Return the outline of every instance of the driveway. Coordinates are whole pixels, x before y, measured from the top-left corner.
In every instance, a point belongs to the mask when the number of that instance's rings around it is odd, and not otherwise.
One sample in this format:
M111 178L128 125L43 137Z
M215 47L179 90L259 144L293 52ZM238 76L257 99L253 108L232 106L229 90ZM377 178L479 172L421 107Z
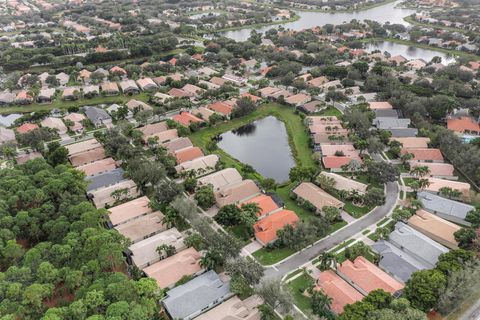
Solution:
M399 191L399 185L395 182L389 182L386 187L386 200L384 205L378 207L368 214L357 220L349 224L335 233L326 237L310 247L289 258L278 264L271 267L267 267L265 271L265 278L281 278L289 272L303 265L309 261L316 258L323 251L328 250L347 240L371 225L376 223L389 214L394 208L396 204Z

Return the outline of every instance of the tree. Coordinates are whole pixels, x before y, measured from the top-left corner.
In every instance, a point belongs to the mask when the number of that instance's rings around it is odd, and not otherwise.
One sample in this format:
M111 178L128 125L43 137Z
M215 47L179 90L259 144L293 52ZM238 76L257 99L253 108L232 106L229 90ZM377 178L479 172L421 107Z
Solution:
M143 190L146 190L147 186L153 186L159 184L164 186L164 182L160 182L166 177L165 169L162 164L154 161L151 161L140 157L132 159L127 162L126 170L127 174L131 179L135 181L138 187Z
M206 185L197 189L196 193L194 197L200 207L205 210L211 207L215 204L215 196L213 191L213 187L210 185Z
M52 142L47 145L48 149L46 154L47 162L51 165L55 167L57 165L62 164L66 164L68 160L68 150L57 142Z
M263 299L264 303L271 307L274 310L278 309L282 312L287 313L293 308L293 302L292 298L288 292L282 288L281 282L278 280L272 279L268 279L262 281L256 290L256 293Z
M380 153L385 149L385 145L380 141L378 137L369 137L368 139L367 137L368 148L367 148L369 153L373 154L374 153Z
M186 191L191 193L194 192L198 182L196 178L190 177L186 179L185 179L183 184Z
M384 204L385 200L384 190L383 190L379 188L372 187L367 190L367 191L363 197L363 199L364 203L368 206L378 206Z
M275 320L277 319L277 315L275 313L273 308L269 305L265 304L262 304L258 306L258 308L261 314L261 320Z
M480 227L480 210L479 208L475 208L475 209L467 213L467 215L465 219L466 221L471 223L472 225L472 227L476 228Z
M411 210L404 208L395 208L392 215L392 219L393 219L396 221L406 221L414 214Z
M340 219L341 219L341 214L339 209L335 207L331 206L325 206L321 208L324 215L328 222L332 223Z
M327 270L333 267L333 269L336 269L337 265L336 255L334 253L325 251L327 252L322 252L319 257L320 265L320 269L323 270Z
M293 182L298 181L311 181L315 175L316 171L316 169L312 167L294 167L290 170L289 175L289 180Z
M446 275L447 275L453 272L459 271L469 264L472 264L476 262L476 257L474 252L469 250L459 249L455 249L445 253L441 254L438 259L436 266L436 269L442 271Z
M176 249L173 245L163 244L156 248L156 250L160 257L169 257L175 254L176 253Z
M367 167L368 171L368 175L373 179L381 183L393 182L397 180L399 176L399 170L391 164L381 161L373 161Z
M245 279L245 278L238 276L235 275L231 277L230 286L231 291L236 294L242 299L250 296L253 294L253 290L248 284Z
M49 86L50 87L56 88L56 87L60 86L60 83L58 79L57 79L55 75L49 75L45 80L45 81Z
M458 199L462 194L459 190L453 189L449 187L443 187L439 189L439 195L451 199Z
M359 256L366 256L371 253L370 247L369 247L364 243L360 241L356 243L351 246L347 246L345 249L345 257L350 260L353 261Z
M240 220L241 210L237 205L233 204L221 207L214 219L219 223L225 226L231 226L239 224Z
M182 192L182 188L176 183L170 180L161 179L155 186L154 191L153 198L160 204L167 204L170 202L178 195Z
M230 275L244 278L247 284L251 286L257 285L260 281L264 274L264 268L254 260L249 258L237 257L237 258L227 261L225 268L226 272Z
M274 179L270 178L264 178L261 183L263 188L267 191L271 191L270 190L274 191L276 189L277 185Z
M454 233L455 240L457 241L460 248L462 248L467 249L471 247L472 243L476 236L476 234L475 229L474 229L470 227L464 227Z
M233 118L234 117L241 117L251 113L252 112L256 110L255 104L251 99L247 97L244 97L237 100L236 105L232 113Z
M327 191L331 191L334 189L336 182L333 178L323 174L319 174L316 179L316 183L323 189Z
M314 314L320 317L323 317L327 319L331 319L335 318L331 310L332 298L326 295L320 291L319 290L315 290L313 294L312 293L311 304L312 310Z
M386 227L380 227L376 229L375 234L379 239L389 240L388 239L389 237L391 232L390 228Z
M445 275L437 270L433 269L431 270L421 270L412 274L411 278L407 281L404 292L407 299L411 302L414 307L427 312L429 311L437 305L440 295L444 292L447 282Z

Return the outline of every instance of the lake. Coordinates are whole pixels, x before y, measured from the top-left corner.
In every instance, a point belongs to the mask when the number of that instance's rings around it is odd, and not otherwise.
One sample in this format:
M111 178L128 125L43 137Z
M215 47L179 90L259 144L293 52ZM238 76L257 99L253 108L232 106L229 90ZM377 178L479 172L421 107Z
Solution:
M442 63L447 64L455 62L455 58L446 54L442 52L426 49L416 47L397 43L388 41L381 41L373 43L367 43L365 46L367 51L370 52L376 50L380 50L382 53L386 51L390 53L392 57L396 55L401 55L408 59L418 59L420 58L428 62L434 57L437 56L442 58Z
M0 126L7 127L11 126L14 122L16 120L22 117L22 115L20 114L10 114L6 115L0 115Z
M287 29L295 30L297 31L318 26L322 26L326 24L332 24L337 25L345 22L349 22L353 19L362 20L371 20L376 21L382 24L389 21L392 24L400 24L407 25L409 24L402 19L416 12L414 10L395 7L400 2L393 2L384 5L365 10L352 12L322 12L300 11L295 11L300 18L297 21L289 22L283 24L266 26L254 29L258 32L263 33L273 28L278 28L281 26ZM252 28L245 28L239 30L229 31L221 33L224 36L237 41L244 41L248 39Z
M289 180L289 172L296 164L291 152L288 140L288 134L283 122L272 116L258 120L234 130L224 133L219 136L218 146L230 155L243 163L251 165L254 169L264 177L271 178L280 183Z

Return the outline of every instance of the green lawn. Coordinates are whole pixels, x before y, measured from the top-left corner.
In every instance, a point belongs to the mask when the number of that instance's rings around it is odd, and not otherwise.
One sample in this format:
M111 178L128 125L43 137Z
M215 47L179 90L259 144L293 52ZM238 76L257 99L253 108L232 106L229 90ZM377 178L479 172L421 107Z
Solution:
M291 198L290 198L289 194L292 189L293 185L294 184L290 184L283 186L276 189L276 192L281 198L284 202L284 205L285 209L291 210L295 212L302 220L308 222L313 216L314 218L314 214L303 207L297 204L297 202Z
M350 239L342 243L330 251L334 253L349 245L350 244L356 240L354 239Z
M389 217L385 217L385 218L381 220L381 221L376 224L377 226L377 227L382 225L387 222L390 218Z
M369 229L365 229L362 233L364 235L366 235L370 233L370 230Z
M274 264L288 257L294 253L295 253L295 250L288 248L282 248L269 251L267 249L263 248L261 249L256 251L252 254L256 259L259 263L266 266Z
M316 114L324 116L333 116L340 117L342 114L338 109L332 106L328 106L327 108L317 113Z
M353 217L358 219L359 218L361 217L372 210L373 208L368 206L360 207L355 205L350 201L346 201L344 206L343 209L349 214Z
M238 225L236 226L226 227L225 229L232 234L238 239L241 241L244 246L250 243L252 238L252 237L249 231L249 228L243 225Z
M419 179L413 178L403 178L404 183L405 185L410 187L413 183L417 181Z
M289 274L285 279L285 281L286 281L294 277L299 274L304 272L304 270L302 269L298 269L294 271Z
M303 275L292 281L287 284L288 287L294 300L295 305L300 309L305 312L310 313L311 311L311 298L304 296L303 294L307 289L312 287L315 283L313 278L307 274L303 274Z

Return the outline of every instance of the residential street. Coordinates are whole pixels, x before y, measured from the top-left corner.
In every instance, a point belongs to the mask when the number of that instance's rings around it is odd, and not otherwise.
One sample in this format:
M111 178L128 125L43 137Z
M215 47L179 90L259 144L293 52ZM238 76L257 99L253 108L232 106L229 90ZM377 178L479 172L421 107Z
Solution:
M334 234L326 237L311 247L295 255L281 263L272 267L265 268L265 278L280 278L289 272L299 267L318 256L321 252L332 248L345 241L354 235L365 229L369 226L378 222L393 210L396 204L399 192L399 185L394 181L393 183L388 183L386 189L386 200L385 204L375 209L367 215L348 225Z

